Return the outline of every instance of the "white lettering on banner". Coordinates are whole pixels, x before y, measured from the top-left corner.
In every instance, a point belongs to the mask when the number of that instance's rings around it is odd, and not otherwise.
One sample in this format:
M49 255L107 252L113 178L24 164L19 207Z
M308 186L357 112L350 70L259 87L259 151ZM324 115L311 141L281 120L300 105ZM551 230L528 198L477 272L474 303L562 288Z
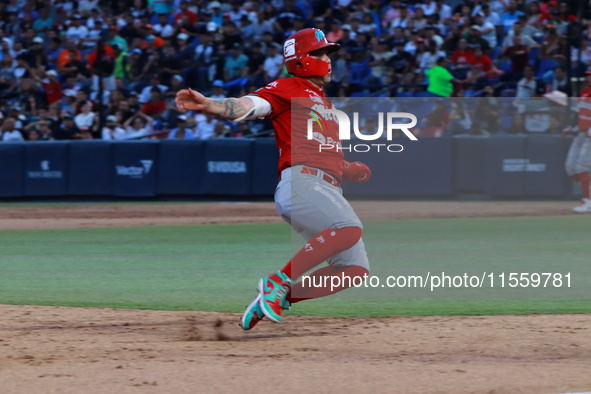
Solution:
M242 161L208 161L208 172L213 173L247 173L246 163Z
M59 179L63 178L63 171L50 170L50 160L41 160L40 165L41 171L27 171L28 178L37 179L35 178L48 179Z
M503 172L544 172L546 169L546 163L530 163L530 159L503 159Z
M140 161L144 167L146 175L148 173L149 173L151 168L153 164L153 160L140 160Z
M123 176L127 176L136 178L139 177L143 177L144 171L144 167L127 166L117 165L116 168L117 175Z
M142 178L149 173L153 165L153 160L139 160L141 166L131 166L117 165L115 166L117 175L122 176L127 176L131 178L138 179Z

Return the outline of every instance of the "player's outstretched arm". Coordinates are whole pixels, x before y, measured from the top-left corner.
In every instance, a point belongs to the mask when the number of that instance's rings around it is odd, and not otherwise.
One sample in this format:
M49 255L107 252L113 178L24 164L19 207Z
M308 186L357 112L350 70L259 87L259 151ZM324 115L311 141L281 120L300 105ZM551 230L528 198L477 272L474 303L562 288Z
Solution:
M191 110L202 111L230 121L237 121L247 119L254 111L254 105L252 100L244 97L238 98L212 99L205 97L200 93L189 88L178 91L176 95L175 102L179 111L187 111Z

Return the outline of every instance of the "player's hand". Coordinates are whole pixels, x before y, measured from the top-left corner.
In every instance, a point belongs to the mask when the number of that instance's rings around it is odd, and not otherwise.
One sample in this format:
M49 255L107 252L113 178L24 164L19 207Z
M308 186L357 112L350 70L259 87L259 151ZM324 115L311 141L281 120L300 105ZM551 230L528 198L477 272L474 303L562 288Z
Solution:
M355 183L359 183L364 182L370 179L371 175L371 171L369 167L363 163L359 162L350 162L344 161L343 174L343 179Z
M567 127L562 130L561 135L563 139L567 139L565 138L572 132L572 128L571 127Z
M200 93L189 88L190 89L183 89L178 91L176 95L175 101L178 111L184 111L194 110L196 111L205 109L207 105L209 99L208 99Z

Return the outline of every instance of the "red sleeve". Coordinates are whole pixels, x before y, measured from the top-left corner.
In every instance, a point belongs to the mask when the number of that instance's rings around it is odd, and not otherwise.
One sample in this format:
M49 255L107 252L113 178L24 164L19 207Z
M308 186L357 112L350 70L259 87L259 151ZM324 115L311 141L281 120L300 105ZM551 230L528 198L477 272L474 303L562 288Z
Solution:
M266 117L272 119L282 112L291 108L291 95L288 87L289 83L287 82L290 78L287 79L279 80L272 82L267 85L248 94L258 96L264 99L270 103L272 108L272 113Z
M482 57L483 61L483 71L487 72L491 70L492 68L492 60L487 55L483 55Z
M145 114L149 114L148 103L144 103L142 106L141 112Z
M89 55L88 62L88 66L92 68L96 59L97 53L98 52L94 51Z
M451 60L453 64L454 62L454 65L457 59L458 54L458 50L455 50L452 55L452 59Z

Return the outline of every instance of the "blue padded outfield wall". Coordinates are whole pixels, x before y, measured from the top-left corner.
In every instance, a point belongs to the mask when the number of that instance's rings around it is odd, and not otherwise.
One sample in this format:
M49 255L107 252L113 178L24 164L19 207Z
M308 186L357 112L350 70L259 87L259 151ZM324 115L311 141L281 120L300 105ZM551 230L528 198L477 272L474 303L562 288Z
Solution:
M177 140L118 142L94 141L0 143L0 198L72 196L151 197L160 196L272 196L277 182L277 167L278 153L273 139L233 139L229 140L188 141ZM373 172L372 179L362 184L344 183L343 188L345 193L352 196L385 198L392 197L409 197L446 198L467 194L476 194L492 198L572 198L572 183L563 170L570 140L563 140L559 136L531 135L523 136L429 138L413 142L408 140L390 141L404 145L402 153L345 153L348 161L360 160L368 164Z

